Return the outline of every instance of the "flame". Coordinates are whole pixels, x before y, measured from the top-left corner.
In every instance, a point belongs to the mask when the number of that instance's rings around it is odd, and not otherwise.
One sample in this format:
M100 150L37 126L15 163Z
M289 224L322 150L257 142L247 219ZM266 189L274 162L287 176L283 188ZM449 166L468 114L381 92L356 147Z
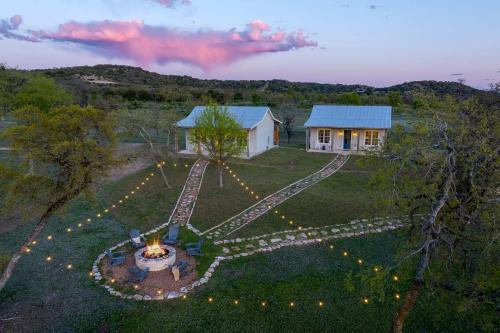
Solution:
M144 254L147 256L154 256L161 255L165 253L165 251L159 244L159 239L155 239L152 245L147 245L146 250Z

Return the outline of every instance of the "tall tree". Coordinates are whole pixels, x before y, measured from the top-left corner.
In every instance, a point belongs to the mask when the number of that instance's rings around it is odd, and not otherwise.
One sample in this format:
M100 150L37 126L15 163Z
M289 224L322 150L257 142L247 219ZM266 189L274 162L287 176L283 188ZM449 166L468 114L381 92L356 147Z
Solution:
M287 143L290 144L291 137L292 137L294 133L293 134L295 119L295 115L291 113L286 113L283 118L283 125L284 129L287 134Z
M390 105L394 107L400 106L402 103L402 99L401 95L399 91L391 91L387 94L387 98Z
M219 171L219 186L223 188L223 166L226 161L232 157L238 156L245 148L247 144L247 132L243 130L232 114L231 114L226 107L221 107L211 102L196 119L194 128L190 139L193 143L198 145L200 154L207 153L210 160L218 165Z
M7 207L23 205L31 207L30 211L37 215L35 227L17 251L12 256L0 279L0 291L5 286L22 254L40 234L48 223L51 216L59 209L83 192L88 193L91 185L96 179L104 175L110 166L114 165L113 146L115 140L112 121L106 113L91 107L65 106L42 109L30 103L12 112L19 125L8 128L1 136L8 141L14 149L14 152L26 165L31 158L36 163L36 175L23 173L9 168L5 165L0 168L0 176L6 195Z
M402 332L405 320L411 312L422 288L435 288L443 292L451 293L460 299L479 304L494 304L497 296L498 258L500 233L496 220L499 181L498 134L500 130L498 117L500 109L498 105L486 108L475 100L457 102L450 99L439 101L430 99L428 112L420 111L420 119L411 130L396 128L386 142L384 155L391 159L377 160L383 164L375 179L376 188L393 194L382 198L386 207L393 207L407 212L411 222L411 235L408 246L413 249L403 254L400 264L409 263L409 273L413 273L413 282L403 299L401 307L393 317L392 332Z
M35 107L42 111L46 112L53 108L58 106L67 105L72 103L72 96L64 90L58 87L53 79L40 75L36 75L28 80L28 81L17 94L15 98L14 105L18 107L31 106Z

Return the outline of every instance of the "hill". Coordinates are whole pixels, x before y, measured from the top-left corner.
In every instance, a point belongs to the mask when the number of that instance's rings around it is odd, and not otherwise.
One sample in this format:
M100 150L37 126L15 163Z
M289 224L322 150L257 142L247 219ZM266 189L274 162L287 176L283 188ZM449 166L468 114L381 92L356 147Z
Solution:
M479 90L457 82L427 81L415 81L382 88L378 88L362 85L331 84L304 82L292 82L284 80L212 80L195 78L188 76L166 75L147 71L141 68L121 65L97 65L37 70L33 72L39 72L52 77L62 84L70 87L95 85L123 87L134 86L140 86L152 89L184 88L197 89L213 89L218 90L229 89L233 90L281 93L293 92L306 93L331 94L355 91L362 94L380 94L392 91L398 91L405 94L425 92L431 92L440 95L462 96L466 97L475 94Z

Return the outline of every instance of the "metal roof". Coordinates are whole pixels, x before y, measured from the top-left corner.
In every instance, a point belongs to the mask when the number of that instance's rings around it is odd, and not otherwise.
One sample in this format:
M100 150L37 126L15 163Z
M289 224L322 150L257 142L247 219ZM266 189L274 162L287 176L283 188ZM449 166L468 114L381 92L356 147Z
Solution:
M267 112L269 112L274 121L281 122L275 118L268 107L258 106L227 106L228 111L232 114L241 127L245 129L252 129L256 127L264 118ZM177 126L184 128L191 128L195 127L195 123L198 116L205 110L206 106L196 106L189 115L185 118L177 122Z
M391 128L391 120L392 106L368 106L346 105L315 105L312 110L311 115L304 125L306 127L323 127L346 128L365 128L382 129Z

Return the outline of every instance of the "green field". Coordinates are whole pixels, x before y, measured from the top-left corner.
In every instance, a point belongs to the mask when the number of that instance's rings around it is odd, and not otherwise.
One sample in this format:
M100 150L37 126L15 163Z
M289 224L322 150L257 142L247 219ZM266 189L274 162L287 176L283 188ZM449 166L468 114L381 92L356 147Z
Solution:
M78 223L119 199L144 179L154 168L147 169L101 186L95 203L79 198L52 220L43 237L54 235L54 241L40 241L30 254L23 256L12 278L0 295L0 318L15 318L1 323L0 330L10 332L52 331L77 332L163 332L167 331L190 332L198 331L249 332L303 331L312 332L373 332L388 331L394 311L400 304L393 296L396 292L403 293L408 286L408 277L401 277L400 283L388 285L386 298L382 299L371 293L356 275L372 265L386 266L395 262L397 250L407 236L404 230L302 247L291 247L221 263L210 282L196 289L184 300L137 302L118 299L97 286L88 275L95 257L105 249L127 238L131 227L146 231L166 221L184 184L192 159L177 160L178 167L173 167L173 161L168 161L167 170L173 188L167 191L158 176L135 194L116 212L75 232L67 233L65 229ZM372 171L359 167L354 157L337 173L328 179L306 190L279 207L304 225L317 225L343 223L356 218L378 216L367 190L369 176ZM321 168L333 157L326 154L308 154L301 150L280 148L248 161L235 161L229 165L262 196L266 195ZM226 175L226 187L218 189L215 170L209 165L193 216L192 223L204 230L256 202ZM477 315L472 311L458 312L436 301L432 294L424 291L407 323L408 332L478 332ZM26 223L0 235L0 253L5 259L20 243L33 225ZM241 230L244 235L280 230L285 227L269 216L263 217ZM198 261L198 271L202 272L221 248L208 243L205 256ZM186 242L197 237L181 228L181 238ZM356 265L354 258L364 258L365 266ZM348 258L341 256L345 249L351 254ZM363 297L369 297L369 304L362 304ZM44 259L49 255L55 259L49 263ZM66 263L72 263L72 270L65 269Z

